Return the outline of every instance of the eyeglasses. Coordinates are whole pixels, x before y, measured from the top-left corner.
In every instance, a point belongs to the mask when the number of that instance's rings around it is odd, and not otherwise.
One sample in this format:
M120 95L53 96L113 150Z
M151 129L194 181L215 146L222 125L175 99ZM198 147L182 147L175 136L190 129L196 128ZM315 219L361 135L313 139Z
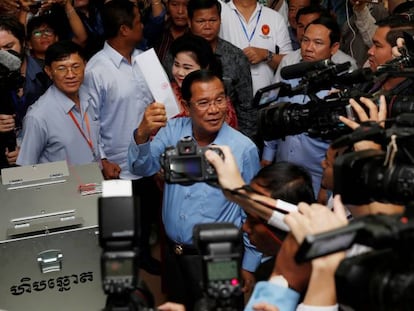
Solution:
M193 21L200 26L204 26L208 23L209 24L214 24L220 21L219 20L218 18L213 18L208 20L202 19L197 19Z
M61 77L65 77L69 72L70 70L73 74L77 74L75 75L82 73L84 66L85 65L81 64L76 63L78 64L73 64L73 65L68 67L64 66L58 66L55 70L54 68L54 73L60 76Z
M219 108L224 108L227 106L227 102L225 94L220 96L211 100L204 99L193 103L197 108L197 109L201 111L206 111L208 108L209 110L210 105L214 105L218 107Z
M43 35L49 37L54 35L55 34L53 29L49 28L44 28L46 29L41 29L33 31L32 34L33 37L38 38L42 37Z

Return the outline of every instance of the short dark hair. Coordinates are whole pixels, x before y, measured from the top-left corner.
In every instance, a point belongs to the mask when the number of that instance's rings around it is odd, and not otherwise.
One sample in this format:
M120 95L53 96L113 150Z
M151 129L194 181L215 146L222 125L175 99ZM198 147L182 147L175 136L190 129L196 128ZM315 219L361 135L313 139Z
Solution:
M187 5L187 10L189 19L192 19L196 10L206 9L210 9L211 8L216 7L219 16L220 18L221 12L221 5L219 1L217 0L189 0L188 4Z
M330 42L330 46L331 46L335 43L339 43L341 38L341 33L340 28L337 22L333 17L329 16L320 16L320 17L308 24L305 29L306 29L311 25L322 25L329 29L330 31L329 36Z
M329 11L320 5L318 4L311 4L311 5L304 7L298 10L295 18L297 23L301 15L315 14L319 14L319 16L326 16L330 17L331 15Z
M192 85L197 82L209 82L218 79L222 82L221 78L218 74L213 71L206 69L200 69L202 70L197 70L190 73L183 79L181 90L183 99L188 103L190 102L192 95L192 93L191 89ZM224 89L224 84L223 87Z
M16 17L7 15L1 15L0 13L0 30L3 30L9 32L15 37L17 38L20 43L22 47L22 49L24 49L25 37L25 29L23 24L19 22L19 21Z
M195 35L191 33L187 33L175 39L171 46L170 51L174 58L178 53L183 52L190 52L194 55L194 60L199 64L202 69L209 69L215 72L221 76L222 74L222 68L220 60L216 56L213 51L208 41L202 37Z
M46 51L45 56L45 65L47 66L51 66L51 64L55 61L59 61L64 59L68 57L73 54L78 54L84 60L85 60L85 56L84 56L82 48L77 44L72 41L68 40L62 40L64 41L59 41L50 45Z
M315 199L312 183L312 179L308 171L304 167L291 163L282 161L263 167L253 179L253 181L270 192L270 196L275 199L280 199L293 204L298 204L299 202L314 203Z
M137 5L128 0L111 0L105 4L103 9L102 16L105 38L109 39L113 38L117 36L120 28L124 24L132 29L134 17L135 19L134 9Z
M27 39L30 39L34 30L42 26L42 25L46 25L51 28L52 28L55 33L57 33L57 28L52 19L51 19L49 14L44 14L46 15L41 15L32 17L28 22L27 25Z

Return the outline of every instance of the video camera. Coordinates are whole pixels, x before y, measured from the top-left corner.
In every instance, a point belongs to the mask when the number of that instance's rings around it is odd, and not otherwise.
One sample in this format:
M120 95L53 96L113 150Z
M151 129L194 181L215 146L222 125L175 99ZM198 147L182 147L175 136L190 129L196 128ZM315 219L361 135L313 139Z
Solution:
M395 120L395 124L387 130L376 123L362 123L360 127L352 133L342 137L332 143L333 148L352 145L360 140L371 140L383 146L388 151L374 150L366 150L343 154L336 159L334 165L334 193L341 194L342 201L346 204L364 204L374 201L387 202L399 204L408 204L414 200L414 114L401 114Z
M200 311L218 310L219 311L236 311L243 310L243 294L241 290L241 279L240 275L242 247L242 236L240 231L233 223L207 223L196 225L193 230L193 235L194 243L199 251L203 258L203 288L205 297L196 303L195 310Z
M266 140L272 140L307 132L312 137L319 137L325 139L333 139L351 131L337 118L341 115L353 119L355 118L349 103L349 98L370 97L370 95L356 90L352 87L357 83L371 81L374 77L370 69L365 68L349 73L350 63L335 64L329 60L324 60L313 62L305 62L285 67L281 71L282 77L286 79L303 77L295 88L284 82L277 83L259 90L254 97L257 105L266 105L258 113L259 134ZM308 95L311 100L305 104L285 102L277 102L280 97L291 97L299 94ZM322 90L329 90L334 87L338 88L338 92L320 99L316 94Z
M139 273L138 275L140 250L139 239L140 235L139 224L139 198L132 196L132 190L131 181L123 180L111 180L103 182L103 195L98 202L99 242L102 249L101 262L101 270L103 290L107 296L105 311L148 311L153 310L154 300L151 294L143 282L139 281Z
M306 236L296 255L296 261L302 262L351 248L356 243L375 249L364 248L365 253L344 259L340 264L335 275L337 297L339 304L352 307L356 311L394 311L411 310L414 297L414 252L412 247L414 240L414 221L402 216L370 215L355 220L345 227L315 235Z
M217 181L217 175L215 169L207 160L204 155L205 151L210 150L214 151L224 159L224 155L221 150L217 147L212 146L200 147L192 137L186 136L179 141L176 147L172 146L166 148L165 152L161 155L160 160L161 165L164 170L165 181L168 183L177 183L185 185L189 185L195 182L208 182Z

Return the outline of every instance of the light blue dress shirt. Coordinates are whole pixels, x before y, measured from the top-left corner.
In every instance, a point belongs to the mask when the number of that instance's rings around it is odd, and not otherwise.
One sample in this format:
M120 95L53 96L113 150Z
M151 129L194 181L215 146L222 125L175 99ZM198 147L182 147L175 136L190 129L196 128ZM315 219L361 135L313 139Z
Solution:
M192 244L193 226L199 223L224 222L231 222L240 228L246 216L242 208L238 205L227 200L220 189L211 186L205 183L196 183L190 186L184 186L177 184L165 184L162 216L166 232L169 238L177 243ZM175 146L180 139L186 136L193 136L192 129L192 123L190 118L177 118L169 120L166 127L160 129L152 141L138 145L132 140L129 150L128 158L131 171L142 176L149 176L159 171L161 167L159 162L160 156L168 146ZM224 123L213 143L219 145L229 145L235 157L243 178L248 183L260 169L259 161L257 148L251 140L239 132ZM261 255L250 243L245 233L244 235L245 252L243 260L243 269L254 272L261 260Z
M144 79L143 75L134 59L141 51L135 49L132 55L132 64L114 49L106 42L103 49L88 61L85 76L85 83L91 96L91 102L95 108L96 116L95 118L101 122L100 139L101 143L100 147L101 157L118 164L121 168L120 178L125 179L136 179L140 177L130 173L128 169L127 156L131 135L142 119L147 106L154 101L150 91Z
M283 287L273 283L266 281L262 281L257 283L256 284L252 294L244 310L245 311L253 311L253 306L260 302L265 302L278 307L282 311L295 311L300 297L299 293L287 287Z
M66 96L53 85L29 108L25 117L23 125L23 139L17 161L17 165L26 165L67 160L69 165L77 165L89 163L96 161L99 156L98 145L99 123L93 120L91 112L93 108L88 102L89 97L83 85L79 91L81 106L81 112L75 108L75 103ZM71 110L86 136L89 140L89 134L85 120L85 115L88 114L90 129L90 138L92 142L96 156L94 156L92 150L69 114Z

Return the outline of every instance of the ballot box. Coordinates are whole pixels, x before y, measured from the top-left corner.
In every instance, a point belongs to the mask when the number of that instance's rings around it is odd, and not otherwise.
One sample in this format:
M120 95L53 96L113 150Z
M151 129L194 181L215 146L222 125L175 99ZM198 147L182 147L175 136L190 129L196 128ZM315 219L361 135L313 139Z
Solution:
M102 310L106 299L101 286L100 261L101 251L98 240L98 224L97 205L102 179L101 171L96 163L70 167L64 161L51 163L3 169L1 173L0 202L0 310L18 311L25 310L89 310Z

